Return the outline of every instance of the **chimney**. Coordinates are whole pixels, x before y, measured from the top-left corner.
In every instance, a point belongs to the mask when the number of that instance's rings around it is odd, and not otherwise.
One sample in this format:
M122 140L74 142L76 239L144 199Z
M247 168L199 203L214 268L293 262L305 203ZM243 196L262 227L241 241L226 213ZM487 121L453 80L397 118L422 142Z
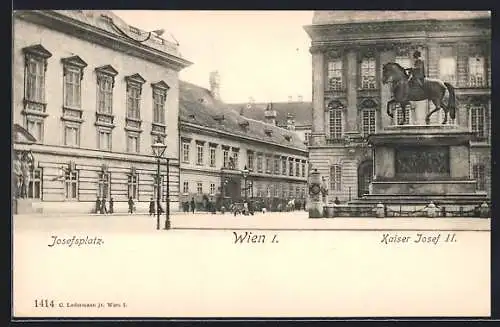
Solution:
M288 113L287 116L287 129L293 131L295 130L295 119L294 121L295 116L291 113Z
M302 95L298 95L297 99L298 97L298 102L303 102L303 96Z
M220 76L218 71L214 71L212 72L211 72L209 77L210 89L211 93L213 98L217 100L221 100L220 95Z
M265 111L264 112L265 119L267 123L272 125L276 125L276 118L277 114L275 110L273 108L273 104L271 103L270 102L267 106Z
M292 96L288 96L288 101L289 103L293 101L292 97L293 98Z

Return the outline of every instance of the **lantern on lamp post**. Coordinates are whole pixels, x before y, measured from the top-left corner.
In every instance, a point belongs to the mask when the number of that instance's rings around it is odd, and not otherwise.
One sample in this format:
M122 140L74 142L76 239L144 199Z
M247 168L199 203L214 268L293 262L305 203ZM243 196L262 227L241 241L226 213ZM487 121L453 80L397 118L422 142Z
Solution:
M157 198L156 213L157 211L157 230L161 229L160 228L160 204L161 200L160 193L160 180L161 182L160 173L160 160L163 156L167 146L164 144L158 139L157 142L152 145L152 149L153 153L157 160L156 188Z

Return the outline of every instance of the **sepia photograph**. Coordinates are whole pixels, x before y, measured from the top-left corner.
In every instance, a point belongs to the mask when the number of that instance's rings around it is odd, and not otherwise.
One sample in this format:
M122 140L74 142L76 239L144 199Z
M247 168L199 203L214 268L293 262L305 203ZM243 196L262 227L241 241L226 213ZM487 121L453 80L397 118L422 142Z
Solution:
M126 318L303 317L490 317L491 147L491 11L247 11L111 10L21 10L12 12L12 286L12 317L20 318L122 317Z

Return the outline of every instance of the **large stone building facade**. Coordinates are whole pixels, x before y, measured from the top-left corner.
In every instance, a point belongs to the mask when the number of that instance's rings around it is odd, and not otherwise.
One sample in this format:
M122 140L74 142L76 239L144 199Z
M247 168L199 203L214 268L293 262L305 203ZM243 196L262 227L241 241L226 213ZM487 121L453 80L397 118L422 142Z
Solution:
M490 192L491 157L490 128L491 101L490 97L491 75L491 20L489 12L450 12L414 11L400 12L378 11L320 11L314 13L313 24L305 28L311 39L313 83L313 98L312 131L309 149L310 163L328 180L330 201L337 197L341 200L347 201L361 197L368 192L373 173L372 151L366 143L367 136L393 124L424 124L425 115L435 107L426 101L416 102L406 108L396 107L393 120L386 113L386 105L391 96L390 87L381 83L382 66L388 62L396 62L405 67L412 67L412 52L419 50L425 63L427 77L440 79L453 85L457 96L457 117L447 122L468 128L475 136L471 143L470 168L470 177L476 180L477 190ZM441 124L441 112L432 116L431 124ZM403 122L402 109L408 114Z
M199 209L205 209L208 202L214 203L219 209L223 204L226 208L232 203L243 201L246 198L275 211L281 203L282 208L292 198L304 202L307 196L308 155L307 148L297 134L285 128L247 117L244 111L234 109L220 100L217 81L212 74L211 90L186 82L180 82L180 97L179 101L180 123L180 171L181 202L186 203L194 199ZM245 183L243 172L246 166L248 173Z
M179 197L178 71L191 64L180 56L176 45L152 33L145 32L128 25L109 11L73 10L49 10L45 11L22 11L14 13L13 32L13 100L12 109L13 123L27 130L37 140L31 145L20 143L13 144L15 152L31 150L35 159L35 165L27 195L41 212L93 212L96 197L113 198L115 211L127 212L127 201L131 196L136 203L137 210L145 210L149 201L156 193L156 160L152 153L151 145L159 138L168 145L166 153L170 158L170 198L172 210L178 209ZM165 200L165 188L163 184L161 192ZM166 170L163 161L162 174Z

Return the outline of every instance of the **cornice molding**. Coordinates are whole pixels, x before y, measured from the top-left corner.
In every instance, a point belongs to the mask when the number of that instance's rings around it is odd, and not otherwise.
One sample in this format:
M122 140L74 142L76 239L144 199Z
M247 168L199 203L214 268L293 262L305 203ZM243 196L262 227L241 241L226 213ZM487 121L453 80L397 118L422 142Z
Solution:
M306 27L306 31L308 32L312 39L319 38L323 36L337 35L345 37L348 34L363 34L399 32L422 32L426 33L433 32L462 31L470 31L471 29L482 30L486 29L491 30L491 20L487 18L480 18L478 19L454 20L447 21L431 20L401 21L353 23L339 24L311 25Z
M146 61L153 62L163 66L167 66L175 71L179 71L193 64L192 62L178 56L146 46L132 39L103 30L96 27L71 18L51 10L34 10L30 11L24 11L15 13L15 19L21 19L26 21L44 26L50 29L59 31L102 46L113 49L126 55L138 57Z

